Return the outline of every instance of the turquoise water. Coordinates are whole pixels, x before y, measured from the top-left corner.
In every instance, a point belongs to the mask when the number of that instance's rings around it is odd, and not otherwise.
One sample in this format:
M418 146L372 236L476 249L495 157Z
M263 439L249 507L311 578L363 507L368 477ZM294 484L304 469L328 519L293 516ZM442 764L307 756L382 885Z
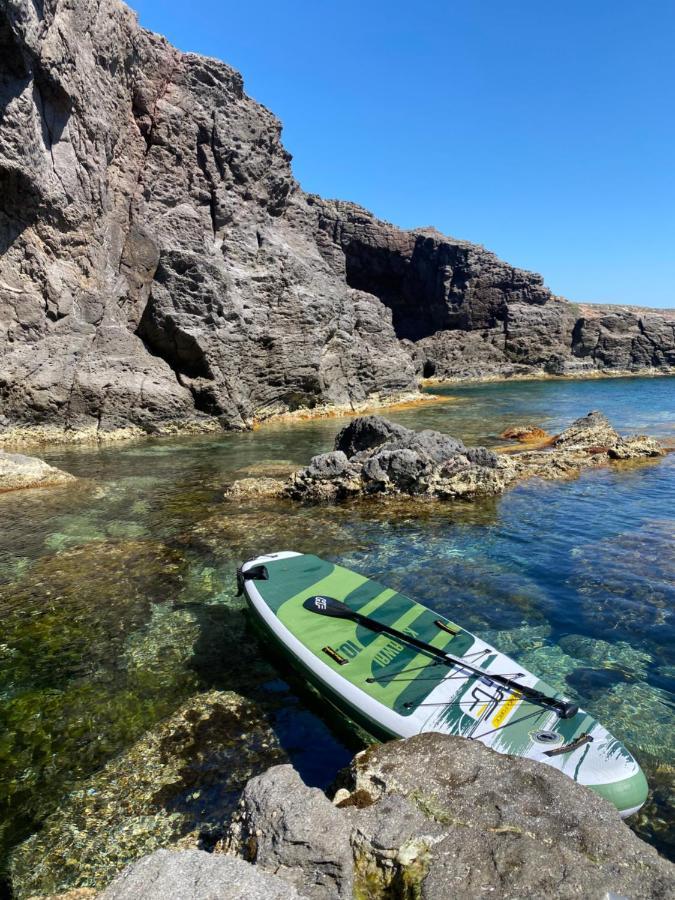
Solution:
M0 495L0 842L6 851L36 831L65 796L193 694L211 688L235 690L263 706L286 753L310 783L326 785L359 744L356 738L274 670L248 632L234 584L234 567L244 558L270 549L291 548L327 556L415 596L490 639L554 685L579 700L634 751L648 773L654 796L633 827L665 853L673 853L671 796L675 766L673 690L675 570L675 453L661 462L590 472L573 481L523 484L496 500L429 508L293 507L270 501L231 505L222 500L223 484L240 476L273 473L329 448L344 419L266 425L255 433L144 441L98 449L58 448L42 456L81 478L76 486ZM647 433L675 443L675 379L663 378L474 385L447 389L445 402L386 413L407 426L440 428L473 444L500 445L499 433L511 423L530 422L553 432L592 409L603 410L620 430Z

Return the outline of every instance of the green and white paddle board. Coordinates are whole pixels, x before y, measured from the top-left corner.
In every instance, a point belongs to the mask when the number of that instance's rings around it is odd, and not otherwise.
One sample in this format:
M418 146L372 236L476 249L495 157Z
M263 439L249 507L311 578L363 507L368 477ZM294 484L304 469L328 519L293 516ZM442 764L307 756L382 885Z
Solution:
M423 732L440 732L478 740L497 751L540 761L557 769L589 787L614 804L624 818L636 812L645 802L648 790L646 779L636 760L618 740L582 709L565 719L556 710L519 691L516 686L534 689L554 701L563 699L552 688L493 647L451 621L407 597L357 573L312 555L283 551L248 560L237 573L255 623L297 669L329 701L378 740L406 737ZM319 615L302 605L313 597L335 598L357 613L424 642L462 661L454 663L443 661L405 641L346 618ZM502 676L498 683L489 676Z

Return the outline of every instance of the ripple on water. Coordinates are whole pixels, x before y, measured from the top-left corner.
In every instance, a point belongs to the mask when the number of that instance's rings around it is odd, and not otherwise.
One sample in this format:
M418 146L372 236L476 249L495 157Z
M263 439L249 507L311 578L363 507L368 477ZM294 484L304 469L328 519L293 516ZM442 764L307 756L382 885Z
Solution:
M573 551L575 564L572 581L578 592L582 614L589 627L595 631L610 634L617 640L635 641L648 636L658 644L667 644L673 636L673 616L675 609L675 519L650 520L639 528L590 543Z

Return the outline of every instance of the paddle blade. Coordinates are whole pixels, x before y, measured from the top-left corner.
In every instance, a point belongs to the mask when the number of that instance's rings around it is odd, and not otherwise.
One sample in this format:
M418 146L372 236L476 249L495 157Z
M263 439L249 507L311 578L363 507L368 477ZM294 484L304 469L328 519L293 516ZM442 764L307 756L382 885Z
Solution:
M321 615L342 618L354 618L354 612L341 601L327 596L317 595L309 598L303 602L304 608L310 611Z

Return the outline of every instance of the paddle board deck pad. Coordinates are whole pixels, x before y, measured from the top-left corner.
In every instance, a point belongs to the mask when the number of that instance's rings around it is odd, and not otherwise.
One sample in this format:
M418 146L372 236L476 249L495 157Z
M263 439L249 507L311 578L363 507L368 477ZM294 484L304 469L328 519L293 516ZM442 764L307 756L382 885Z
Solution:
M251 559L239 569L238 578L257 628L326 699L378 740L406 737L423 732L440 732L478 740L499 752L529 758L550 765L590 788L614 804L625 818L638 810L646 800L648 789L644 773L627 749L583 709L568 718L513 688L489 679L498 674L559 701L562 696L510 658L460 626L407 597L357 573L312 555L285 551ZM319 615L302 605L312 597L335 598L357 613L430 644L471 667L446 662L392 635L376 631L350 619Z

